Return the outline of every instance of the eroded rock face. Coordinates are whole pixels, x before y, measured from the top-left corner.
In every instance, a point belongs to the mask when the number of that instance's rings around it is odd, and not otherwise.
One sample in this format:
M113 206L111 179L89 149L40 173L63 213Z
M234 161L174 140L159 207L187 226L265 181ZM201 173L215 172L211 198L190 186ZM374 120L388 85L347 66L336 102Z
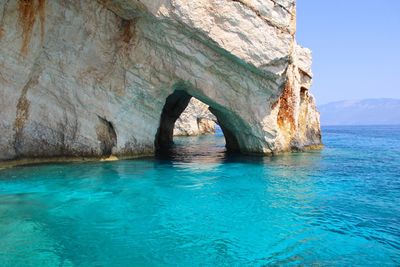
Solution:
M23 0L0 0L0 160L35 157L78 156L131 155L155 152L159 140L169 141L174 120L161 122L167 97L179 90L209 105L226 136L228 148L246 153L272 153L320 145L319 116L309 90L312 76L310 51L297 45L295 39L295 0L202 0L196 1L174 0L103 0L99 1ZM161 138L159 132L167 133Z
M173 136L192 136L204 134L208 134L215 133L217 119L209 110L207 105L196 99L192 98L184 111L176 121L174 127Z

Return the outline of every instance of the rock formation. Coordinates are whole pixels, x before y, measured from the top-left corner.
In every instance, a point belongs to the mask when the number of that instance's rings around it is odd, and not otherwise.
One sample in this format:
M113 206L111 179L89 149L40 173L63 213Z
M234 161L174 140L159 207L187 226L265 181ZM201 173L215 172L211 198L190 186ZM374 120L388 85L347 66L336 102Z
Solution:
M215 116L209 111L209 107L205 104L198 100L193 97L184 111L176 121L174 126L173 135L176 136L192 136L204 134L208 134L215 133L216 126L217 120Z
M210 107L225 135L227 148L245 153L267 154L321 145L319 118L313 98L309 92L312 77L310 51L297 45L295 39L295 0L101 0L97 1L75 0L0 0L0 160L43 157L78 157L127 156L151 153L168 145L172 139L174 124L193 96Z

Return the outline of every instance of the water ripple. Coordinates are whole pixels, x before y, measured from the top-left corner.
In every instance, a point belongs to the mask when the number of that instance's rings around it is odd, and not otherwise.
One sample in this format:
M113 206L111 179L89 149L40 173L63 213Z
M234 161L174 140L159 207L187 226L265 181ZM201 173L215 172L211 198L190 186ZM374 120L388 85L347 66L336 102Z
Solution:
M296 153L263 158L225 154L222 136L178 138L171 154L142 160L78 164L58 164L22 167L0 171L0 266L248 266L310 266L400 266L400 139L392 133L400 132L400 128L346 128L335 127L324 129L325 149L320 152Z

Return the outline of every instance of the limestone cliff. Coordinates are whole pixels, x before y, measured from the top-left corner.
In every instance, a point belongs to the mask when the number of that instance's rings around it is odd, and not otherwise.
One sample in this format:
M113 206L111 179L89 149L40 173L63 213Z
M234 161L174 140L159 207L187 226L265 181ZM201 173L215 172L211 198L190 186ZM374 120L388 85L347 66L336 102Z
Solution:
M312 76L310 51L297 45L295 39L295 0L101 0L97 1L31 0L0 0L0 160L40 157L71 156L83 157L116 155L120 156L150 153L167 145L172 139L174 124L193 96L209 106L224 132L228 149L249 153L272 153L321 145L319 116L309 90Z

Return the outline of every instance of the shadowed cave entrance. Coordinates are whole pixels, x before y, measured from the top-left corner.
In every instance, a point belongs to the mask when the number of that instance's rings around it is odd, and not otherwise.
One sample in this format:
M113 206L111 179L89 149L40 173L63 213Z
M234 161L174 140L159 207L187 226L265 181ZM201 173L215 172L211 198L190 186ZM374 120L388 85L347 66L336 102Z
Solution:
M192 97L192 96L183 90L175 90L172 94L168 96L164 105L160 120L160 124L155 139L155 146L157 154L169 154L174 143L173 141L174 135L173 136L175 123L180 116L184 111L188 105ZM225 139L225 145L227 152L239 152L239 145L237 139L234 134L229 128L229 122L221 118L230 116L223 116L223 114L209 105L209 110L217 119L217 124L221 129ZM202 101L203 103L208 104L208 103Z

